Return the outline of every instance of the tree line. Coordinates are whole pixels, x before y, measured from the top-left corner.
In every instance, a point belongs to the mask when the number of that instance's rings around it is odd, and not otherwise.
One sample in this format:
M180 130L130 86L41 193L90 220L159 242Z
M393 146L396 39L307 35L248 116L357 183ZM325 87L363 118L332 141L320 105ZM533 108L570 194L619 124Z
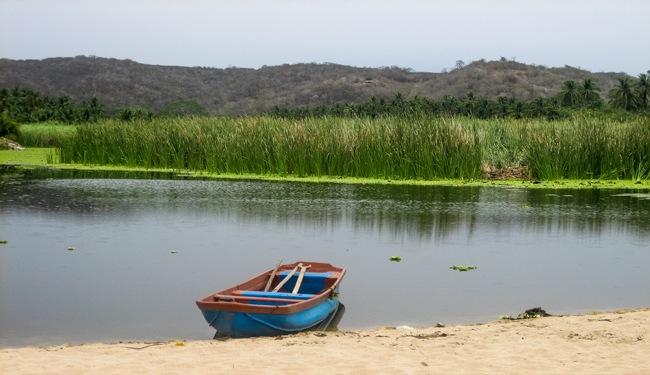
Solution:
M53 121L69 124L94 122L106 118L115 118L127 121L139 119L151 119L155 116L169 117L202 116L208 115L207 111L196 102L192 100L178 100L170 102L157 114L142 106L133 105L129 107L110 110L96 98L78 103L67 96L52 97L41 95L38 91L27 88L16 87L11 89L5 88L0 89L0 114L5 118L20 124Z
M56 121L64 123L92 122L104 117L106 113L105 107L95 98L78 104L67 96L54 97L44 96L32 89L18 87L11 89L4 88L0 89L0 113L18 123L29 123L49 121Z
M607 95L607 103L602 99L600 89L591 78L578 82L571 80L565 81L561 89L555 96L538 98L531 101L502 96L493 100L478 97L471 91L464 97L445 96L438 100L415 96L411 100L398 93L393 99L373 98L363 103L353 103L291 108L277 106L269 113L273 116L288 118L299 118L320 116L369 117L374 118L380 116L443 115L452 116L457 115L483 119L492 118L537 118L556 119L567 117L572 111L580 110L620 111L638 113L649 113L648 94L650 70L634 79L629 77L619 78L618 83Z
M520 118L537 118L556 119L568 116L574 110L587 110L618 111L649 114L648 89L650 85L650 70L636 78L626 77L618 79L618 83L607 95L607 103L602 99L600 89L592 79L588 78L581 82L565 81L561 89L556 95L528 101L510 97L499 97L495 99L481 98L470 92L463 97L445 96L438 100L417 96L409 99L398 93L391 99L373 97L368 101L360 103L346 103L292 108L276 106L269 114L276 117L291 118L300 118L318 116L362 117L396 116L400 117L416 115L459 115L482 119L499 117ZM207 111L193 100L178 100L170 102L157 115L143 106L133 106L114 110L110 110L96 98L77 103L67 96L51 97L42 95L35 90L17 87L12 89L4 88L0 89L0 112L3 120L20 124L50 121L65 123L85 123L107 118L115 118L128 121L158 117L208 116Z

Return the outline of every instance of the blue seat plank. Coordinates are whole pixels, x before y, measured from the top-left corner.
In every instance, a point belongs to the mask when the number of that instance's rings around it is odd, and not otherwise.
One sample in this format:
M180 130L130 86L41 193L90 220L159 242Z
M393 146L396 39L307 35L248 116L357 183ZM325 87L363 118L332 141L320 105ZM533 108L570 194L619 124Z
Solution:
M286 299L291 299L306 300L314 296L314 294L304 294L300 293L298 294L294 294L282 292L275 292L253 291L242 291L241 294L242 296L255 297L277 298Z

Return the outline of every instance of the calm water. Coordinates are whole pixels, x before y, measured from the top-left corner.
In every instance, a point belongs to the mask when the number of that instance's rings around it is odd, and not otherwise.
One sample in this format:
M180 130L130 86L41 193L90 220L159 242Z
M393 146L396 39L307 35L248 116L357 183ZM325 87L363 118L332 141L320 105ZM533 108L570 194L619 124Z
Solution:
M541 306L552 314L650 306L650 196L647 191L587 190L532 190L485 187L426 187L108 178L96 179L87 174L67 178L29 175L0 175L0 238L8 242L0 245L0 347L84 342L174 339L209 339L213 335L193 301L272 267L279 261L322 261L349 268L341 290L346 313L339 328L348 329L395 325L429 326L438 323L453 324L496 320L501 315L516 315L529 308ZM477 265L475 271L459 272L448 269L453 265ZM402 263L389 262L390 255L401 255Z

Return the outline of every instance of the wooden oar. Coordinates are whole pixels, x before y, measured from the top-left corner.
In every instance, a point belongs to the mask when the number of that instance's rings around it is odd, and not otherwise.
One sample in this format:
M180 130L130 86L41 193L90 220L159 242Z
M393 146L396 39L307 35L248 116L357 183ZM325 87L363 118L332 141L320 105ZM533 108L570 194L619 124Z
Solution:
M273 280L278 270L282 263L282 260L279 260L274 270L273 270L267 283L264 290L266 293L269 290Z
M282 286L288 282L291 278L297 271L299 267L302 267L302 263L300 263L280 282L272 291L272 292L276 292L279 291Z
M311 265L307 266L302 266L302 264L300 264L300 272L298 278L298 279L292 292L292 294L294 294L298 293L300 287L303 280L304 276L306 270L311 267Z

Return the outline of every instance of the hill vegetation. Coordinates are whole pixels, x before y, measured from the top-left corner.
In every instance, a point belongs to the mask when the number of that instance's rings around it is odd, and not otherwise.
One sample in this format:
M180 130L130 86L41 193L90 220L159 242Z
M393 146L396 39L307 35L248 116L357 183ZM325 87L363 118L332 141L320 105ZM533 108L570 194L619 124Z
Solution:
M619 80L632 78L623 73L593 73L573 67L552 68L524 64L503 58L497 61L479 60L468 64L458 61L453 69L439 73L423 73L400 67L360 68L329 63L321 64L312 63L275 66L265 66L259 69L160 66L141 64L133 61L79 56L72 58L52 58L41 60L16 60L0 59L0 89L23 88L41 95L32 100L55 101L50 107L67 108L74 104L86 111L86 121L100 114L121 114L125 117L153 114L179 115L192 114L233 115L269 113L278 108L292 110L298 108L341 105L351 103L363 103L375 100L392 101L397 94L408 101L416 97L438 101L444 98L465 98L469 96L494 101L504 98L510 100L529 101L557 96L567 81L581 83L588 79L600 90L595 94L606 103L606 95L619 84Z

